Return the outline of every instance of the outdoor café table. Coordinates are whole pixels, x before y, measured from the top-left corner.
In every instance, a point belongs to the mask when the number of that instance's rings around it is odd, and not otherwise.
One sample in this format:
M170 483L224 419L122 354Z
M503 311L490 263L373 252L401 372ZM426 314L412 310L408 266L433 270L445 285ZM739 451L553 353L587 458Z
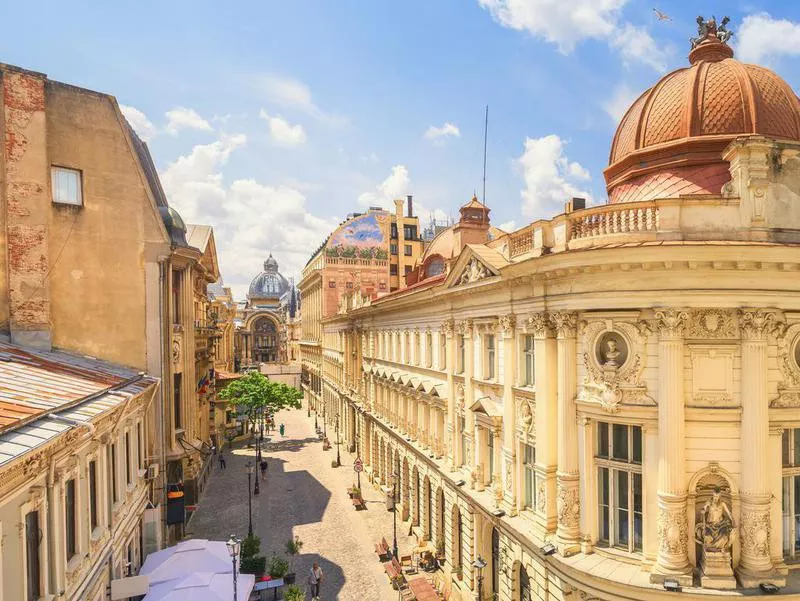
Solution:
M284 585L284 581L281 577L280 579L275 579L263 581L256 581L254 588L254 592L258 591L261 596L260 591L265 591L271 589L273 590L273 599L277 599L277 589ZM262 595L260 599L265 599Z
M408 581L408 586L414 594L417 601L439 601L439 595L431 584L424 578L419 578Z

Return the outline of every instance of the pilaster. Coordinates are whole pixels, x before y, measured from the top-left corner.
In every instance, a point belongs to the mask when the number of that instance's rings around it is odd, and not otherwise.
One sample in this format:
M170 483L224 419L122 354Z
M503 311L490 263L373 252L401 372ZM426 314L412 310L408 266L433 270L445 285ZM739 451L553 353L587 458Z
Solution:
M502 333L503 347L503 419L504 423L503 432L502 468L503 488L503 509L511 515L517 515L517 481L515 433L516 429L516 408L513 393L513 387L518 367L516 352L516 316L512 314L507 314L500 317L499 324Z

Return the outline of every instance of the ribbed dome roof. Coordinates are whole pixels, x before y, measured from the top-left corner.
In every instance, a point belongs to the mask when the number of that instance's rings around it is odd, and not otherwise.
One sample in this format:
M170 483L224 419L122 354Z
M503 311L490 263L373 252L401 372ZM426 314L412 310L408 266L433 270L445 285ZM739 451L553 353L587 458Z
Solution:
M713 35L707 35L689 54L691 66L671 72L640 96L623 116L612 142L608 167L605 174L611 201L615 201L614 187L652 171L722 163L721 153L732 140L741 135L758 134L783 139L800 140L800 101L790 86L774 72L761 66L741 63L733 58L733 49ZM629 197L624 200L643 200Z
M264 263L264 271L254 278L250 285L248 293L248 298L279 298L285 294L290 288L290 284L284 276L278 272L278 262L274 259L270 253L269 257Z

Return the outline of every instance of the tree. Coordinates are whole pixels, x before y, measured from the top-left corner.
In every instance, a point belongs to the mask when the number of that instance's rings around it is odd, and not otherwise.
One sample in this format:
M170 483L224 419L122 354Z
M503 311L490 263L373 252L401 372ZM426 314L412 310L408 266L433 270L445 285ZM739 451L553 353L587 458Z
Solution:
M255 425L256 419L260 411L264 410L273 414L282 409L289 408L297 409L301 407L302 392L291 386L271 380L258 372L254 371L231 383L218 393L219 397L245 409L249 420Z

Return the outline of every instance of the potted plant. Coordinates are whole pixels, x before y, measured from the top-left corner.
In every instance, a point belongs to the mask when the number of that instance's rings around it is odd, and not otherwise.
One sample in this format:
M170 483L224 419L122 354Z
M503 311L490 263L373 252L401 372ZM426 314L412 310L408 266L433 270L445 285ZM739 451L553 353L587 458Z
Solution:
M274 579L281 579L287 574L289 565L288 561L274 553L273 553L269 563L269 575Z
M287 541L286 548L286 552L289 557L289 563L288 570L284 578L287 584L293 584L295 581L295 574L293 567L294 557L300 553L303 543L297 535L294 538Z
M356 486L352 486L349 490L348 488L348 493L351 498L356 497L361 497L361 489Z
M443 540L438 540L436 546L436 559L440 562L444 562L445 558L445 545Z
M285 592L284 601L305 601L305 591L299 587L294 585L290 585Z
M260 538L256 536L249 536L242 541L241 552L241 558L240 569L241 573L252 574L259 576L263 575L266 570L266 557L258 555L260 548Z

